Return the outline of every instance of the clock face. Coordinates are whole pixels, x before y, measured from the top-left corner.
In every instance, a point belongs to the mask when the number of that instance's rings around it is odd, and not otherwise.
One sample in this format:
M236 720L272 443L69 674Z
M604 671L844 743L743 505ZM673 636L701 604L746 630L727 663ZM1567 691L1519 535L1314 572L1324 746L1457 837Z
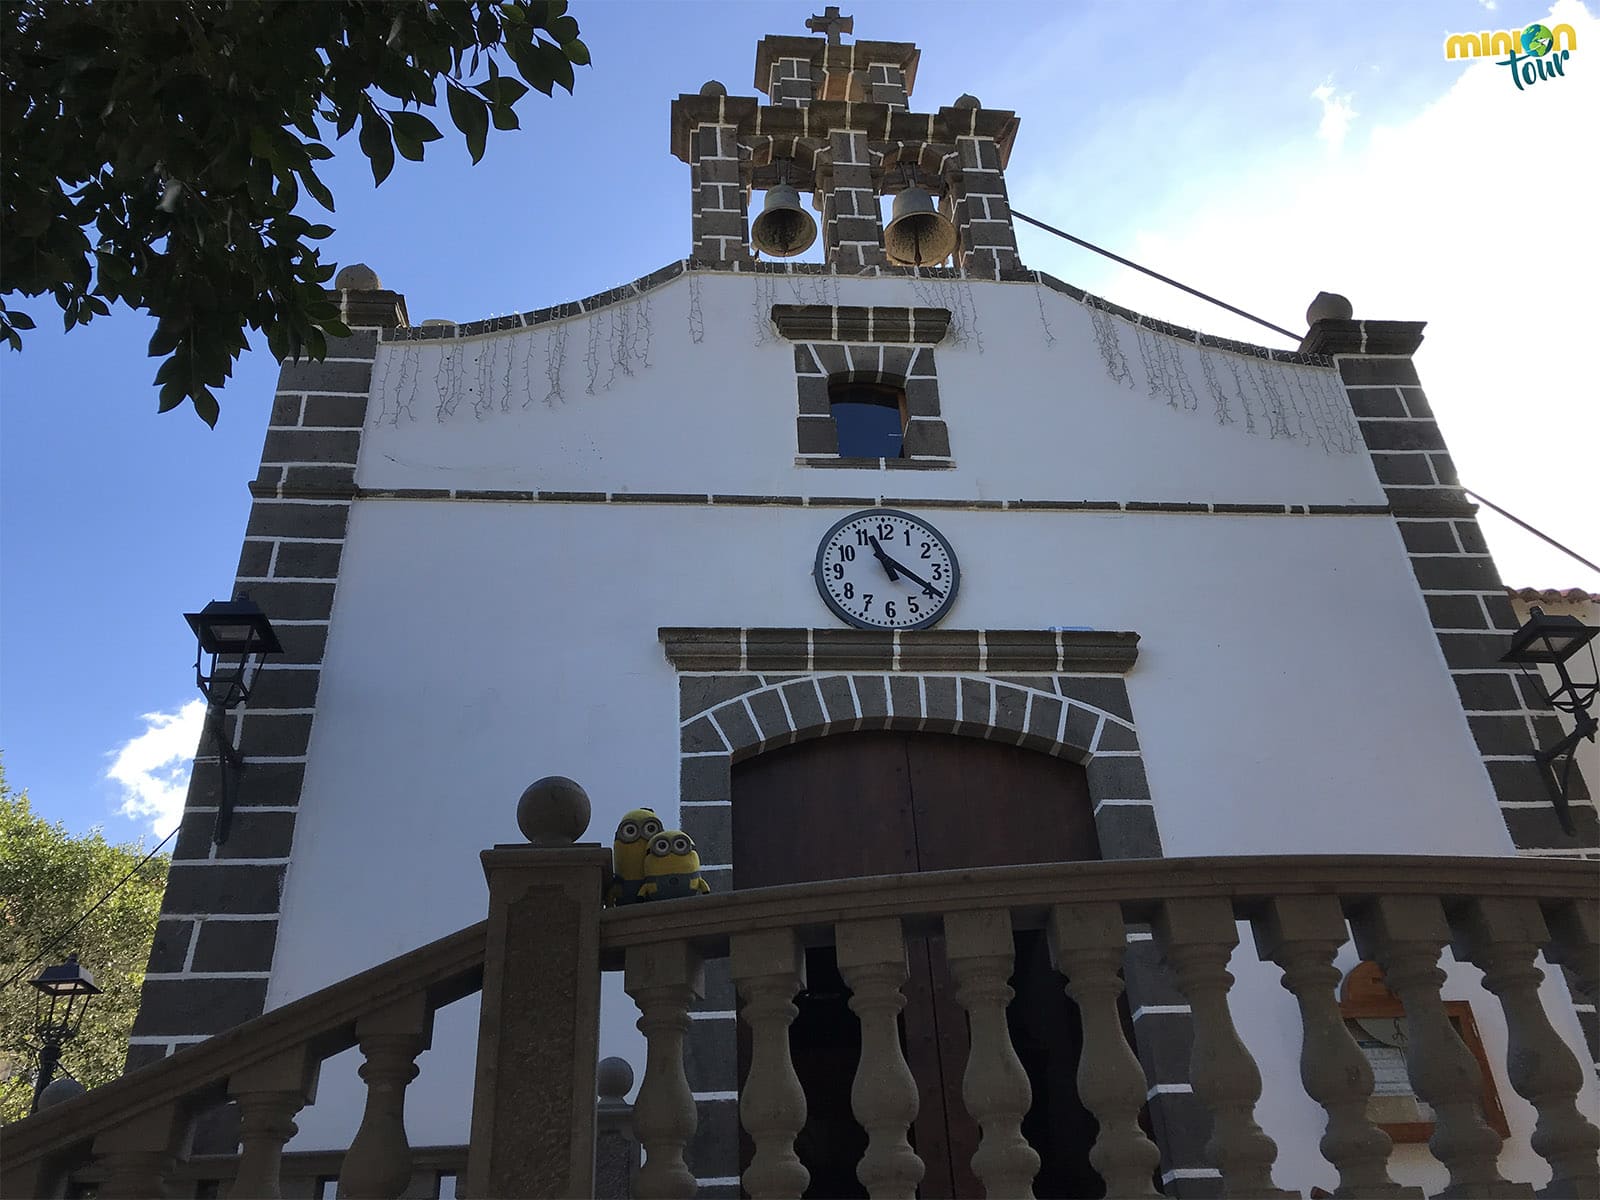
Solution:
M917 629L933 625L949 611L959 586L959 569L954 552L945 538L930 525L911 514L891 509L871 509L854 513L837 522L821 540L813 573L823 601L843 620L862 629Z

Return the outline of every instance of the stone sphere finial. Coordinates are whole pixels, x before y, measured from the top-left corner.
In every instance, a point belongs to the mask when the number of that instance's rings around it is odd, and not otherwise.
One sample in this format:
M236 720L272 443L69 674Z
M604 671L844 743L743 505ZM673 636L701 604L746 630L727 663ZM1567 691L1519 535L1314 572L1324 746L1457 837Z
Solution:
M517 805L517 820L520 830L532 845L544 847L571 846L587 830L591 815L590 801L584 789L572 779L562 776L548 776L535 781L522 794Z
M964 93L953 102L953 107L965 109L981 109L981 103L976 97L969 94Z
M83 1084L72 1078L63 1077L53 1081L45 1087L39 1098L39 1110L41 1111L73 1099L85 1093L87 1089ZM629 1080L631 1085L631 1070Z
M379 277L374 270L365 264L358 263L345 267L339 271L335 279L335 286L337 290L360 291L372 291L381 290L382 286Z
M453 327L456 323L452 320L436 318L430 318L420 322L419 327Z
M1306 312L1307 325L1313 325L1322 320L1336 320L1347 321L1353 319L1353 306L1347 298L1338 294L1323 291L1318 293Z
M600 1060L597 1069L597 1081L600 1100L622 1101L633 1086L635 1074L629 1062L622 1058L613 1056Z
M724 96L728 94L725 85L715 79L706 81L699 90L700 96Z

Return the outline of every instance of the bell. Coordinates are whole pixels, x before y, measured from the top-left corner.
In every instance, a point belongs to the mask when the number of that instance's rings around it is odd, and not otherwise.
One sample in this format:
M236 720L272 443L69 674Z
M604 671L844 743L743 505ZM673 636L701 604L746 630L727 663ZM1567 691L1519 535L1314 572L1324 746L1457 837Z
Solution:
M791 257L804 252L817 239L816 221L802 208L799 192L788 183L780 183L767 190L762 213L754 221L751 232L753 242L757 249L775 257Z
M886 256L893 264L911 266L933 265L943 262L957 248L957 233L950 221L940 214L930 193L918 186L909 186L895 196L891 219L885 230L884 239Z

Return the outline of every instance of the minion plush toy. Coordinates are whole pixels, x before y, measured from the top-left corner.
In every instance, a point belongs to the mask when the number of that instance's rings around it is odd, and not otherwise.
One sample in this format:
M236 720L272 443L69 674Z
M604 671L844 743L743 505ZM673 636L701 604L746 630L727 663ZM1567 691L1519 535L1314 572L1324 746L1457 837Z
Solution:
M613 906L634 902L644 878L644 863L650 841L663 831L663 824L652 808L641 808L630 811L624 815L615 833L613 848L613 878L608 894L608 903Z
M664 831L649 840L643 864L644 883L637 890L638 901L679 898L696 893L710 894L709 885L700 874L701 864L693 839L681 831Z

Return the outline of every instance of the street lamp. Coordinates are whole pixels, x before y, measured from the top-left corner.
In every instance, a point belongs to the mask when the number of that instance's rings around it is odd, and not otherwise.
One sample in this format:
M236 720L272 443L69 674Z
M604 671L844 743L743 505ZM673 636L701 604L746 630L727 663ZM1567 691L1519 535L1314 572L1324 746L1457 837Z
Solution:
M1513 636L1511 648L1500 660L1517 664L1525 677L1531 678L1534 670L1543 665L1553 666L1561 683L1558 687L1545 689L1550 706L1573 717L1574 729L1551 748L1536 751L1535 758L1545 770L1546 783L1561 826L1569 836L1576 832L1570 816L1569 803L1572 765L1579 742L1594 739L1600 724L1589 710L1600 688L1600 674L1597 670L1593 640L1600 631L1585 625L1574 617L1546 615L1540 607L1532 606L1526 623ZM1588 644L1593 682L1584 684L1573 681L1566 662L1584 646Z
M103 991L93 983L92 975L79 965L76 954L71 954L64 963L47 968L30 983L39 993L35 999L35 1031L42 1042L31 1112L37 1112L42 1094L51 1081L60 1059L63 1045L76 1036L91 998Z
M208 703L205 724L212 735L221 760L219 772L221 787L213 840L218 846L226 840L231 820L230 771L242 771L246 763L226 735L223 719L229 709L242 706L248 701L263 654L282 652L281 644L264 612L242 592L234 600L209 602L200 612L183 614L197 636L196 683ZM209 662L204 670L201 665L209 653Z

